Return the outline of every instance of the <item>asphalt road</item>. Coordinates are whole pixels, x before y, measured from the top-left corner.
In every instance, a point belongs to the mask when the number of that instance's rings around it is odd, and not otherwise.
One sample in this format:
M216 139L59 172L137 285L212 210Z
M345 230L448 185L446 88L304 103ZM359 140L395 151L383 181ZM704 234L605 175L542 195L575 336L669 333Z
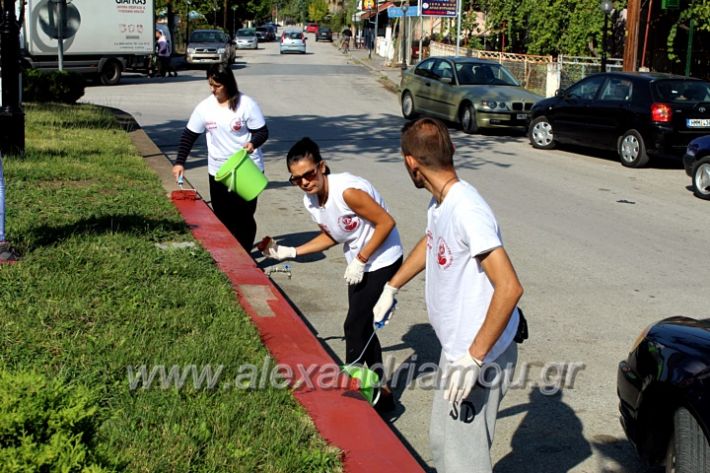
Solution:
M497 473L530 472L644 472L619 424L616 391L616 368L638 334L646 325L670 315L707 316L710 269L705 256L710 225L708 204L693 197L681 165L665 162L640 170L623 168L613 156L574 150L539 151L532 148L521 134L492 133L468 136L452 128L459 174L478 188L494 210L502 227L505 244L526 291L521 304L530 323L530 339L520 347L517 387L508 393L501 408L493 450ZM407 250L423 235L428 194L412 187L399 155L399 130L403 123L396 95L384 89L373 74L348 60L329 44L315 43L310 36L308 55L279 55L277 43L262 44L258 51L242 51L234 68L240 89L257 100L266 115L271 137L264 147L269 186L259 199L257 238L269 234L288 244L299 244L318 231L301 205L301 191L289 185L284 154L303 135L317 140L333 172L348 171L367 178L380 190L396 219ZM400 292L396 318L380 334L385 353L398 377L397 390L402 406L392 420L392 426L426 463L431 464L427 436L431 395L420 383L426 381L425 364L437 361L440 348L427 321L423 297L423 281L420 277ZM125 78L119 86L88 88L83 100L118 108L132 114L161 149L173 159L180 134L195 104L209 93L203 70L192 70L170 79ZM339 247L292 263L292 278L273 273L273 278L337 357L343 357L342 325L346 309L345 264ZM188 162L187 178L208 198L205 147L202 139ZM566 378L566 386L551 396L558 378Z

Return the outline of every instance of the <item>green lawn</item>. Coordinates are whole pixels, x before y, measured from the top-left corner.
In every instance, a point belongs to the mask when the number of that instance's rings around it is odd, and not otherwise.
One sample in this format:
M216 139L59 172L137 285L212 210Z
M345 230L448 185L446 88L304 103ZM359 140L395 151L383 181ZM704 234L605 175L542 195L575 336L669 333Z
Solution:
M53 411L51 407L34 407L33 389L11 389L21 383L74 387L93 400L71 410L63 418L89 453L81 461L110 470L133 472L302 472L341 471L338 450L325 444L306 415L287 389L235 389L227 385L245 363L261 366L268 355L248 317L242 311L226 278L200 246L164 250L157 243L194 241L155 175L149 170L111 114L92 106L33 105L26 108L26 157L4 159L7 194L7 235L23 256L18 264L0 266L0 366L6 382L0 384L0 471L41 471L21 468L21 449L46 450L58 421L40 418L39 410ZM142 366L224 366L216 387L194 388L190 380L181 388L131 388L128 373ZM83 471L77 465L60 471ZM83 417L80 410L94 409Z

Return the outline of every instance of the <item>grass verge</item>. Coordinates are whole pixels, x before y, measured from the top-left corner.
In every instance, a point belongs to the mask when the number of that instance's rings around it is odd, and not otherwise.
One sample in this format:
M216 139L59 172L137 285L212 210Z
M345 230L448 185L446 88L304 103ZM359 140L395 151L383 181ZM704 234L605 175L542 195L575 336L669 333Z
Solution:
M246 364L261 367L268 355L253 325L238 305L229 283L200 246L160 249L157 243L194 241L179 215L166 197L156 176L146 167L112 114L93 106L30 105L26 109L26 157L5 159L7 235L23 256L18 264L0 266L0 358L3 372L29 379L80 387L93 400L91 416L76 416L94 421L90 446L100 467L109 471L170 472L300 472L341 471L339 452L326 444L287 389L237 389L229 384ZM0 450L32 434L18 419L9 400L0 412ZM149 369L178 366L186 381L180 388L177 378L167 383L158 376L149 388L135 376L144 365ZM201 375L208 366L219 375L216 383L196 385L188 369L193 365ZM0 451L1 471L13 471L6 452ZM9 398L6 392L0 392L0 400Z

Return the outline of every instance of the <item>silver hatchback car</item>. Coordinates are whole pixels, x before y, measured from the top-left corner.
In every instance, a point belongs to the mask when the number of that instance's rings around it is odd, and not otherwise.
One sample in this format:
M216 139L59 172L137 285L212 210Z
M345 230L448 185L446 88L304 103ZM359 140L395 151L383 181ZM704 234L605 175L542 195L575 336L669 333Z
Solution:
M255 28L243 28L236 31L235 42L237 49L258 49L258 37L257 32Z
M283 54L287 52L298 52L302 54L306 54L306 36L302 30L287 30L282 33L280 44L280 54Z

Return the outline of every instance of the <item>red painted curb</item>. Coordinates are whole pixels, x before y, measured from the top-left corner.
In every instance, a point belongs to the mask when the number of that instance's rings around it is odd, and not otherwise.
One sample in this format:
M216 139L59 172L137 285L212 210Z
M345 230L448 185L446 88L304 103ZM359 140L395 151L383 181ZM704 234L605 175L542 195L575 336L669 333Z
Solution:
M191 230L193 235L212 256L218 266L229 278L245 311L259 330L262 340L278 364L288 366L296 376L293 394L304 407L324 439L344 452L342 458L345 471L354 473L383 471L400 472L424 472L422 468L389 427L357 391L345 388L324 388L317 385L315 372L304 372L303 369L312 366L324 367L330 372L340 370L303 321L264 273L202 200L186 200L174 194L172 200Z

